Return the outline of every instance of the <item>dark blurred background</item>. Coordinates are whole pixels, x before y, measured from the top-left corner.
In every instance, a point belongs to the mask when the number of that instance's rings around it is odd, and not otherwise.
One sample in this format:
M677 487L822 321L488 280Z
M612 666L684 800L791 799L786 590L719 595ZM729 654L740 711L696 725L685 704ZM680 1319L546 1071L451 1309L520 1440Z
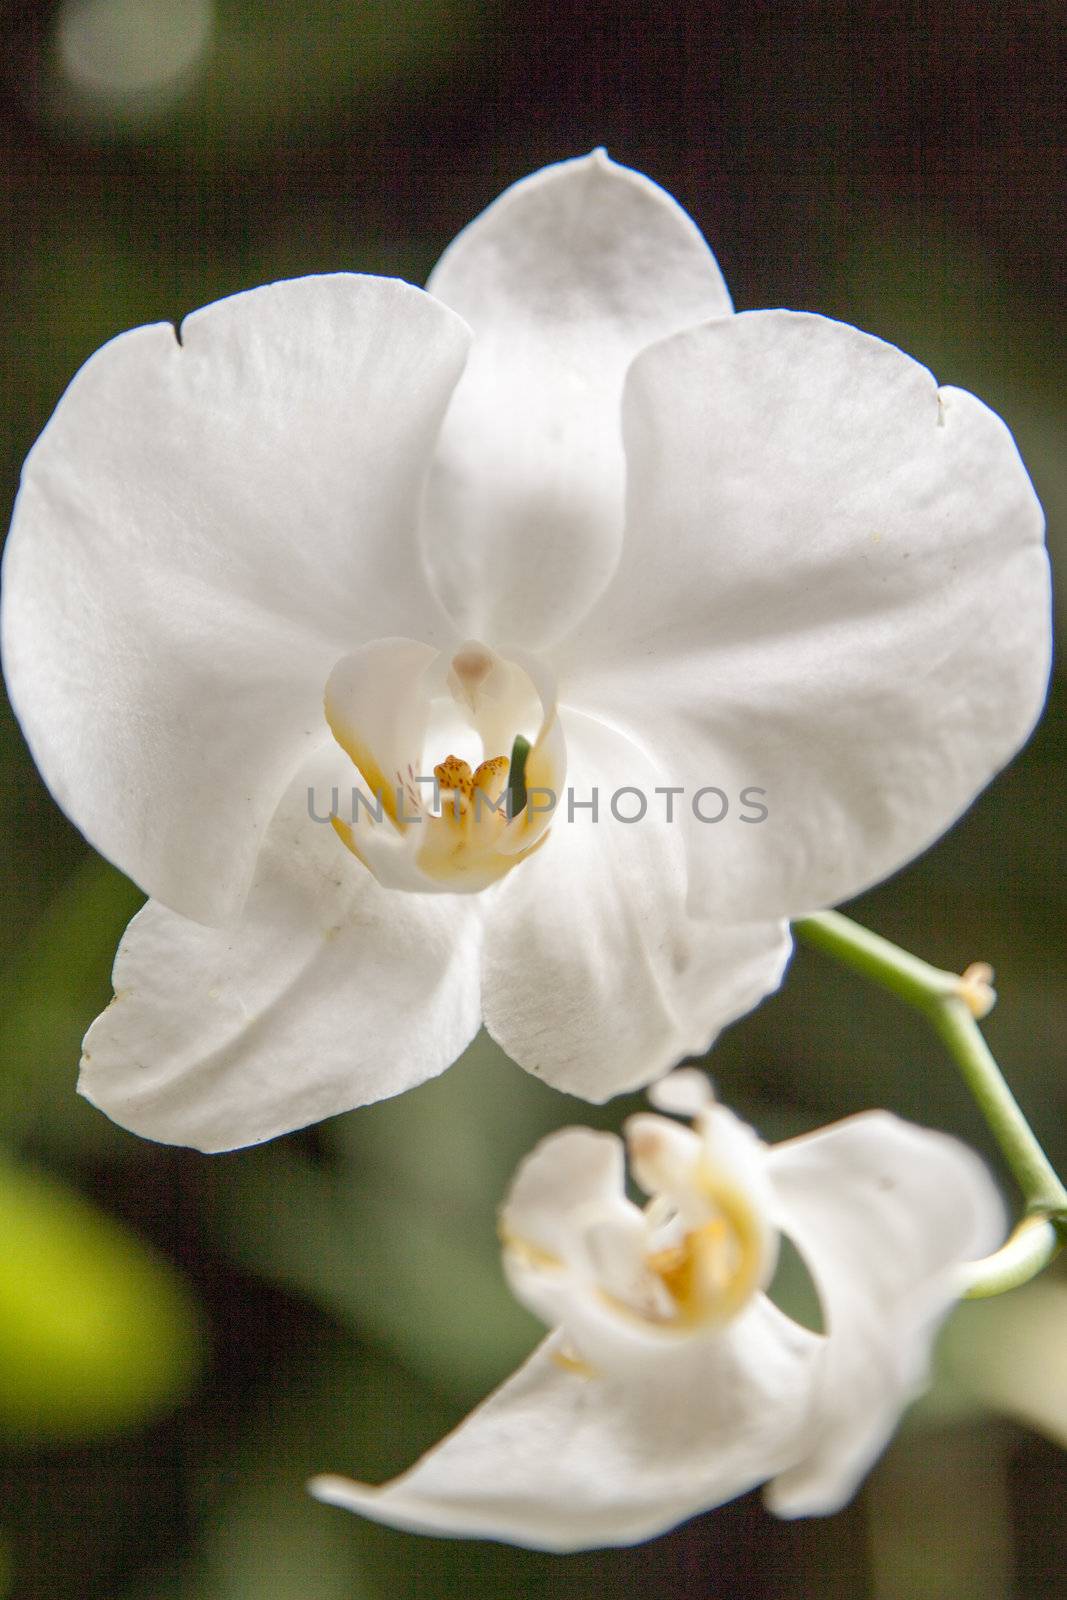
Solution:
M360 1523L305 1499L302 1480L325 1468L372 1478L397 1471L511 1368L539 1331L509 1300L497 1267L492 1215L515 1162L540 1133L589 1109L548 1093L481 1040L446 1077L413 1094L252 1152L214 1158L158 1147L116 1129L73 1095L80 1033L109 996L109 960L138 894L90 854L44 792L6 709L0 729L0 1595L7 1600L399 1600L407 1596L638 1596L1021 1600L1067 1595L1067 1278L1059 1272L1004 1300L962 1308L940 1345L938 1381L853 1507L829 1521L777 1524L752 1496L637 1550L553 1559L486 1545L420 1540ZM347 268L423 279L450 237L509 183L539 165L601 145L672 190L707 233L740 308L779 305L824 311L901 344L945 381L976 391L1010 422L1048 512L1053 553L1067 540L1063 430L1060 83L1065 13L1051 0L927 4L838 0L735 6L431 0L68 0L0 5L0 500L11 506L21 461L78 365L108 336L273 278ZM855 909L859 917L942 965L993 960L1001 996L987 1033L1049 1149L1067 1163L1067 980L1062 941L1066 697L1060 681L1032 745L943 844ZM814 955L800 954L782 992L720 1041L710 1060L723 1095L775 1137L878 1103L989 1146L950 1064L921 1024ZM617 1128L624 1104L593 1115Z

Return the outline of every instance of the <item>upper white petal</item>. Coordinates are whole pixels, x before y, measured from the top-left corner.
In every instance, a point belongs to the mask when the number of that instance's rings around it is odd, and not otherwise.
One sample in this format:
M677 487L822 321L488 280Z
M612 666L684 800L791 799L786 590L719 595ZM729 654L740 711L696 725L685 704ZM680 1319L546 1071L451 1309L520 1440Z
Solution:
M936 1328L957 1297L959 1263L987 1254L1003 1240L1005 1213L988 1172L976 1155L951 1137L913 1126L884 1112L872 1111L771 1149L768 1168L779 1199L779 1222L805 1257L822 1299L827 1332L804 1458L767 1490L768 1504L782 1516L834 1511L849 1498L890 1435L904 1406L926 1382L928 1360Z
M576 804L571 821L563 794L545 844L502 883L488 911L490 933L485 946L484 1000L486 1028L514 1060L556 1087L596 1102L647 1083L688 1054L702 1053L718 1031L779 985L790 947L787 927L774 921L699 921L686 914L685 828L666 821L665 801L653 792L664 779L642 751L605 725L566 711L561 714L568 750L568 786L583 803L598 789L598 818ZM648 812L640 822L618 822L611 810L612 796L626 785L647 798ZM632 795L620 797L617 810L630 815L639 802Z
M349 763L332 742L300 770L269 828L251 891L238 921L229 928L205 928L152 901L133 919L114 964L115 999L88 1032L79 1090L116 1121L151 1138L215 1151L255 1143L342 1111L399 1093L441 1072L461 1053L479 1028L480 914L475 899L418 895L384 889L344 847L328 823L308 818L308 788L312 785L318 803L338 784L343 808Z
M684 1341L661 1345L636 1382L633 1374L588 1376L566 1369L566 1341L556 1334L543 1343L528 1362L454 1432L405 1474L379 1489L334 1477L314 1480L310 1488L317 1497L391 1525L416 1531L497 1539L558 1551L639 1542L746 1491L795 1458L802 1436L811 1362L819 1341L760 1297L712 1344Z
M457 317L422 292L393 281L336 275L275 284L207 306L184 320L180 344L169 324L137 329L106 344L77 375L27 462L4 559L3 640L7 686L35 758L56 798L94 845L152 894L179 911L208 921L232 914L247 886L263 833L290 776L322 732L322 688L336 658L369 637L394 631L433 640L447 627L421 575L415 545L419 492L442 412L464 359L469 335Z
M1040 509L1010 436L1001 421L968 394L937 389L928 372L888 345L845 326L808 315L766 311L723 320L660 343L633 363L627 386L628 523L622 563L607 594L560 657L560 681L569 699L643 738L676 784L765 789L766 822L736 830L694 824L691 897L698 909L724 916L797 915L854 894L919 851L947 827L1026 737L1043 702L1049 659L1049 583Z
M661 336L732 309L716 263L693 222L658 185L598 153L544 169L514 185L456 238L429 280L429 291L459 312L476 332L471 361L447 415L428 492L424 531L426 559L440 596L465 633L499 644L541 649L585 612L615 565L622 531L624 467L619 405L626 366L639 350Z

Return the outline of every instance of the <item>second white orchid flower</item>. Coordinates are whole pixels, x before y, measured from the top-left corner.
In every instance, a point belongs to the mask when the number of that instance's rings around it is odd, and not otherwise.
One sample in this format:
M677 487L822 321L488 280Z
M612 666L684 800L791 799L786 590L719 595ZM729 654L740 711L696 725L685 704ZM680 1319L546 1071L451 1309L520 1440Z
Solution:
M994 414L879 340L816 316L775 311L735 316L714 259L689 217L656 185L599 154L540 172L509 191L450 246L424 292L394 280L342 275L279 283L207 306L181 324L144 327L111 341L78 374L27 462L4 563L3 662L13 703L47 784L88 838L153 897L125 934L114 971L116 999L86 1039L81 1088L110 1115L147 1136L214 1149L252 1142L409 1087L443 1070L484 1024L513 1059L558 1087L597 1101L655 1078L778 985L790 950L788 920L845 899L913 857L952 821L1027 736L1043 699L1049 654L1048 580L1039 507L1009 434ZM558 809L498 813L518 736L530 743L524 783L558 794ZM352 790L385 801L382 821L346 815ZM417 780L437 772L447 804L434 808ZM337 792L337 827L315 822Z
M955 1140L876 1111L769 1148L723 1106L692 1104L692 1072L666 1080L662 1097L696 1111L693 1128L650 1113L631 1118L626 1127L631 1175L651 1199L641 1208L626 1197L623 1146L614 1136L571 1127L544 1140L520 1168L500 1217L505 1266L515 1294L553 1330L527 1363L453 1433L403 1476L378 1489L335 1476L313 1480L311 1492L325 1501L407 1530L497 1539L557 1551L638 1542L765 1482L768 1507L782 1516L830 1513L848 1500L892 1433L903 1407L924 1385L933 1337L959 1293L961 1264L994 1248L1004 1236L1004 1215L995 1187L978 1158ZM791 1237L815 1281L825 1326L818 1334L790 1319L767 1298L781 1232Z

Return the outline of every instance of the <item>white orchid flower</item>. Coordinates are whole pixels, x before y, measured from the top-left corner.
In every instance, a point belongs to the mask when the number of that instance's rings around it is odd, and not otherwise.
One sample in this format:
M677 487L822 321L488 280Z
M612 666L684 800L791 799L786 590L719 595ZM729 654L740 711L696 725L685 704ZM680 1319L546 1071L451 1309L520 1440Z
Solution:
M510 190L449 247L424 292L392 280L338 274L275 284L218 302L186 318L118 336L77 375L27 462L4 562L3 639L8 690L46 783L89 840L153 897L125 934L115 967L116 1000L87 1037L81 1090L112 1117L144 1135L214 1149L252 1142L402 1090L442 1071L484 1025L515 1061L561 1088L597 1101L656 1078L778 985L789 953L788 920L848 897L915 855L947 826L1024 740L1041 706L1049 661L1048 583L1040 511L1009 434L995 415L879 340L816 316L775 311L734 316L715 261L693 223L659 187L598 154L539 172ZM530 744L521 793L517 737ZM441 805L419 780L438 773Z
M654 1114L635 1115L625 1126L632 1175L651 1200L642 1210L625 1196L623 1144L615 1136L571 1127L544 1140L521 1166L500 1216L505 1266L514 1293L553 1330L521 1369L408 1472L378 1489L329 1475L309 1485L318 1498L394 1526L424 1533L491 1538L558 1551L639 1542L765 1482L769 1509L788 1517L833 1512L848 1500L887 1441L905 1404L923 1387L936 1328L959 1294L961 1263L994 1248L1004 1236L1004 1214L992 1181L976 1156L955 1140L879 1112L866 1113L770 1148L726 1109L707 1103L689 1127ZM817 1334L789 1318L766 1297L781 1231L795 1241L818 1290L826 1331Z

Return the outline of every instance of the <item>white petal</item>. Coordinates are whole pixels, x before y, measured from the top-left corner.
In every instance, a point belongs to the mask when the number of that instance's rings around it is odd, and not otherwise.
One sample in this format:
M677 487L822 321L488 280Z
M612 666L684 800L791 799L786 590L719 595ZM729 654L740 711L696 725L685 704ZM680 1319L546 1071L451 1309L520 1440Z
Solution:
M151 901L132 922L119 949L114 976L116 998L88 1033L79 1090L115 1120L148 1137L214 1151L254 1143L347 1109L393 1095L438 1074L461 1053L479 1028L479 917L475 900L451 896L431 897L383 889L324 822L311 822L306 806L309 784L319 797L345 781L348 761L332 743L294 782L270 827L243 915L230 929L204 928Z
M640 1377L585 1376L567 1369L567 1347L558 1334L543 1343L529 1361L454 1432L404 1475L377 1489L335 1477L315 1479L310 1486L316 1497L397 1527L423 1532L498 1539L558 1551L633 1543L667 1530L688 1517L742 1494L795 1457L802 1437L811 1359L819 1342L761 1298L709 1347L681 1342L658 1351Z
M432 799L432 785L425 791L417 781L422 777L422 753L430 711L429 675L440 659L439 653L420 641L378 638L341 659L333 668L324 691L325 716L337 741L357 767L369 791L390 819L413 817Z
M584 1360L599 1363L604 1357L613 1368L647 1355L648 1333L604 1297L606 1293L627 1306L642 1308L648 1296L648 1271L644 1260L650 1237L642 1211L626 1197L624 1148L617 1136L569 1126L543 1140L520 1166L500 1214L505 1272L514 1295L549 1327L561 1327L579 1343Z
M670 1072L667 1076L650 1085L647 1092L648 1101L657 1111L692 1120L713 1103L714 1091L710 1079L702 1069L682 1067Z
M448 412L429 489L425 523L425 557L444 604L466 633L504 645L542 648L584 613L614 567L621 539L624 468L619 407L625 370L632 357L652 340L732 308L716 264L693 222L660 187L598 153L550 167L513 186L459 236L438 264L427 287L468 321L476 333L470 365Z
M521 1240L564 1262L573 1256L575 1239L585 1218L610 1216L621 1207L640 1216L633 1204L625 1198L625 1164L623 1144L617 1136L581 1127L568 1127L542 1140L518 1167L500 1216L505 1239Z
M468 335L458 319L419 290L388 280L336 275L275 284L207 306L183 322L180 345L169 324L141 328L111 341L80 370L28 460L4 561L3 642L8 688L35 758L56 798L94 845L153 895L188 915L217 920L234 911L247 886L263 831L300 761L320 740L323 684L336 658L367 638L392 632L432 639L445 622L420 573L414 533L421 484L442 411L463 361Z
M764 789L767 820L736 829L693 823L693 897L705 914L794 915L848 897L909 859L947 827L1026 737L1043 702L1049 655L1049 588L1040 507L1004 424L970 395L937 388L927 371L879 340L815 316L769 312L741 315L666 341L641 356L631 369L626 400L629 502L624 558L611 588L560 664L561 682L572 701L644 738L676 784L721 786L737 809L743 787Z
M847 1501L891 1434L903 1408L926 1381L929 1354L937 1327L956 1299L958 1264L990 1252L1004 1238L1005 1214L992 1180L976 1155L952 1138L911 1125L883 1112L874 1111L777 1146L769 1154L769 1170L780 1201L780 1223L806 1259L822 1301L827 1335L805 1459L767 1490L770 1508L785 1516L831 1512Z
M779 923L701 923L687 916L684 832L677 822L667 824L665 799L653 791L664 779L642 753L614 730L571 712L561 713L568 753L568 783L578 804L568 822L568 799L563 795L544 846L505 880L493 898L485 957L484 998L486 1027L514 1060L558 1088L596 1102L653 1080L686 1055L704 1052L717 1032L778 986L790 948L787 929ZM649 802L643 821L622 824L612 815L611 800L622 786L639 789ZM623 816L635 812L640 802L632 794L619 796L616 807ZM581 806L598 788L597 822Z
M629 1168L635 1182L648 1197L664 1197L687 1226L697 1226L707 1218L709 1196L701 1191L700 1172L705 1152L705 1141L697 1131L657 1114L641 1112L627 1118L623 1125ZM725 1113L739 1130L744 1127L729 1113Z

